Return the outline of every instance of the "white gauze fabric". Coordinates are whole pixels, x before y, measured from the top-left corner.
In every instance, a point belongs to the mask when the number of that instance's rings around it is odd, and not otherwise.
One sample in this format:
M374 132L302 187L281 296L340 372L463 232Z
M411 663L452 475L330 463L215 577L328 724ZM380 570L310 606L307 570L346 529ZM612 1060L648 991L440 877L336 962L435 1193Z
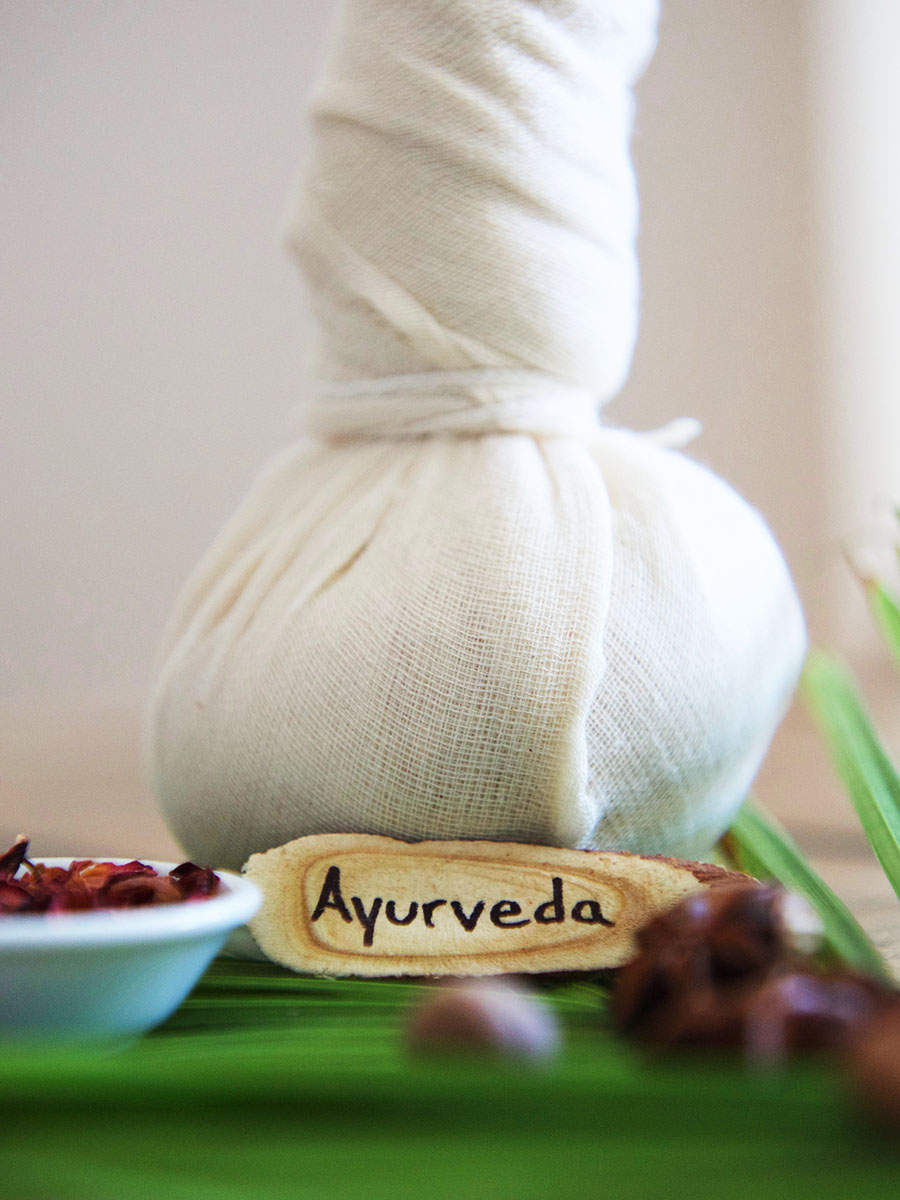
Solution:
M629 154L633 83L653 48L656 13L653 0L347 0L314 101L314 149L294 200L289 235L308 277L316 320L315 385L303 410L304 436L269 466L206 556L176 607L152 704L150 748L156 790L173 829L193 858L237 868L252 853L309 833L359 831L407 838L482 838L701 856L726 826L754 776L796 680L805 644L802 617L783 559L759 516L709 471L648 438L601 427L596 409L619 388L630 362L637 317L636 194Z

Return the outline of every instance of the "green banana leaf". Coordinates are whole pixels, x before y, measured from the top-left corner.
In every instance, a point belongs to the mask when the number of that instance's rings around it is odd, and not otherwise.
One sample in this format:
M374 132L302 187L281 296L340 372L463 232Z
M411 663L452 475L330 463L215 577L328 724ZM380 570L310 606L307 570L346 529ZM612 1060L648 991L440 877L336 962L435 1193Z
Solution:
M427 994L423 982L319 980L297 976L270 965L218 961L168 1025L126 1050L6 1049L0 1058L0 1177L16 1200L283 1200L314 1196L318 1200L578 1200L587 1197L645 1200L708 1190L718 1198L793 1197L805 1190L821 1199L883 1197L900 1179L900 1148L860 1118L841 1075L824 1063L812 1062L774 1073L751 1072L739 1061L649 1059L613 1038L603 1021L605 990L601 981L546 982L542 993L565 1029L565 1048L555 1060L540 1066L491 1060L413 1058L403 1034L409 1011Z
M892 595L877 581L868 582L866 587L871 613L887 647L896 661L900 664L900 606Z
M865 833L892 887L900 896L900 778L874 730L847 669L833 656L820 652L810 656L804 674L804 688L807 699L820 724L836 767L859 817Z
M263 963L216 961L179 1011L161 1028L128 1048L0 1047L0 1177L15 1200L414 1200L581 1200L585 1197L645 1200L709 1191L719 1200L791 1199L806 1191L818 1200L862 1200L892 1194L900 1177L900 1144L866 1118L837 1063L814 1059L767 1072L734 1059L697 1056L652 1058L614 1038L605 1019L607 987L602 977L539 981L536 986L562 1025L565 1046L557 1057L541 1066L487 1057L415 1058L404 1035L410 1013L427 995L427 981L314 980ZM806 896L820 912L833 953L856 967L884 974L880 958L846 908L818 877L783 829L757 805L746 805L736 820L726 844L737 864L759 877L775 877ZM845 777L865 793L869 825L897 795L885 759L841 682L814 667L806 682L823 704Z

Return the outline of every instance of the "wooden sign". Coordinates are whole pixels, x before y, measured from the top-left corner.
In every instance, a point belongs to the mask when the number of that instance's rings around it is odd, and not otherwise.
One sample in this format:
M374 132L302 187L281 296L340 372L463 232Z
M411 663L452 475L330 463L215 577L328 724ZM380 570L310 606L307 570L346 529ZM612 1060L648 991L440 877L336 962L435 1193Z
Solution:
M635 931L653 917L699 889L747 878L715 866L659 857L563 849L523 844L465 841L408 843L380 836L331 834L301 838L251 858L243 870L263 890L263 905L249 928L266 956L299 972L340 976L452 975L461 976L602 969L619 966L633 955Z

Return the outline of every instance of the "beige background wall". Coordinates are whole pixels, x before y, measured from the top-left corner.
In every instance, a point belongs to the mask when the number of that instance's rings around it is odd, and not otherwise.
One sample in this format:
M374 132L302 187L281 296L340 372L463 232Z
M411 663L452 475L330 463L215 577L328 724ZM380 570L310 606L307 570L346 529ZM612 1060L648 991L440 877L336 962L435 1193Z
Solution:
M300 109L333 7L331 0L78 0L0 0L2 272L0 314L0 599L0 840L28 828L46 852L84 849L85 823L102 832L105 851L159 853L170 846L140 782L137 727L155 644L177 588L264 458L290 435L290 413L303 394L304 297L277 237L282 203L304 144ZM873 224L853 148L867 127L869 166L890 160L871 113L884 112L895 4L830 0L670 0L664 2L659 51L641 88L635 147L642 197L643 326L632 377L608 415L617 423L645 429L686 413L701 418L707 431L693 449L763 510L786 550L818 641L843 639L862 662L872 653L857 596L841 581L840 536L866 518L872 499L860 495L877 459L878 491L891 488L898 405L890 403L887 327L861 351L845 297L860 256L853 240ZM777 806L795 814L807 804L792 742L766 777ZM865 379L871 401L860 426L853 366L863 352L880 359ZM860 98L852 67L838 75L851 13L856 70L872 80L871 94ZM872 269L884 275L875 312L896 301L883 249L872 248ZM850 468L840 452L850 425L858 430ZM876 61L865 57L873 35L883 43ZM879 194L896 197L896 169Z

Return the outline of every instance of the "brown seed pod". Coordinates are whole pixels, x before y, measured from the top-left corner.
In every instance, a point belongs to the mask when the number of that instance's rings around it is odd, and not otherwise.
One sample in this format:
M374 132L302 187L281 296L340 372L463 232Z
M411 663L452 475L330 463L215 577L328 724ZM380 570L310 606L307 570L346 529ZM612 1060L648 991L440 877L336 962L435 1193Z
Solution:
M548 1058L557 1050L560 1039L558 1022L549 1007L517 978L506 976L445 980L432 986L426 998L410 1015L406 1031L408 1045L414 1053L432 1055L446 1054L539 1060Z
M894 995L874 980L851 971L839 969L825 973L810 971L790 971L776 973L753 990L745 999L742 1023L742 1044L748 1058L759 1063L775 1065L799 1052L840 1049L888 1003L892 1001Z
M845 1061L855 1091L865 1110L881 1124L894 1131L900 1130L900 1002L896 1001L878 1011L850 1042Z
M894 1001L894 993L872 979L847 970L822 971L803 949L810 944L811 923L793 898L776 885L748 884L723 887L692 896L648 925L638 936L639 953L620 973L611 1001L612 1018L620 1031L656 1047L739 1049L752 1061L773 1065L800 1051L840 1048L877 1010Z
M763 980L791 950L783 913L785 892L777 886L748 883L717 887L691 896L644 927L638 934L638 955L620 971L610 1008L618 1030L652 1042L670 1042L678 1029L678 1037L687 1037L694 1024L709 1021L725 1000L731 1000L752 983ZM713 1028L732 1023L721 1014L713 1022Z

